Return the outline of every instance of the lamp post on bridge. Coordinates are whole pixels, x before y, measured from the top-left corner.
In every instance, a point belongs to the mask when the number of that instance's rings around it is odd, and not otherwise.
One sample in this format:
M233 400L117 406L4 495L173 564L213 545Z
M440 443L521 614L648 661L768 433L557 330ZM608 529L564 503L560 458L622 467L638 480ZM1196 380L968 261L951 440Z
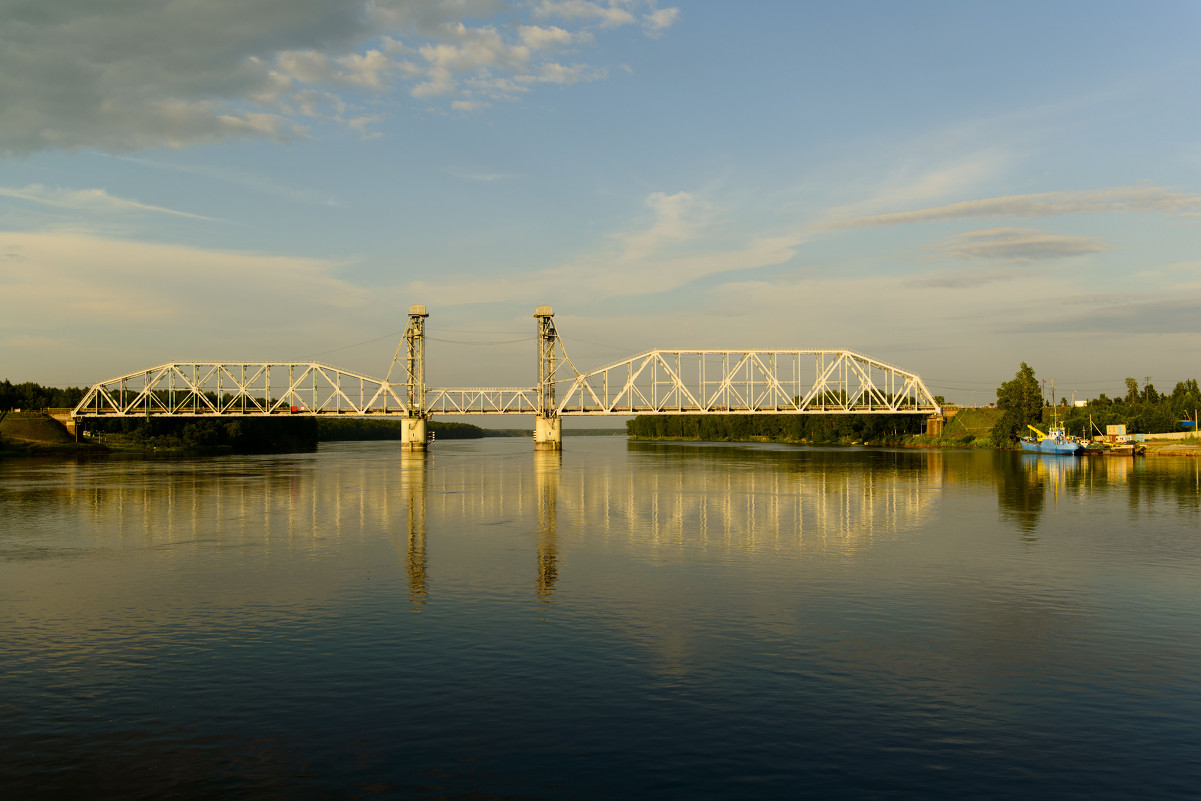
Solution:
M538 320L538 361L537 412L535 422L534 441L535 451L560 451L562 446L561 418L555 413L555 353L557 333L553 320L553 311L550 305L539 305L533 316Z

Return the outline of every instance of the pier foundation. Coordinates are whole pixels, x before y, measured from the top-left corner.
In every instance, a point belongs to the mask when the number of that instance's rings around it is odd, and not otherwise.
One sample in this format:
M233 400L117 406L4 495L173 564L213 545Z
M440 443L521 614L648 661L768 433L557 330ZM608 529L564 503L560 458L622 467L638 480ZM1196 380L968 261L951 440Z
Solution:
M403 419L402 435L401 440L403 449L407 451L427 451L427 423L425 419L420 417L411 417Z
M536 451L559 451L562 447L562 440L561 417L547 417L537 416L535 420L534 445Z

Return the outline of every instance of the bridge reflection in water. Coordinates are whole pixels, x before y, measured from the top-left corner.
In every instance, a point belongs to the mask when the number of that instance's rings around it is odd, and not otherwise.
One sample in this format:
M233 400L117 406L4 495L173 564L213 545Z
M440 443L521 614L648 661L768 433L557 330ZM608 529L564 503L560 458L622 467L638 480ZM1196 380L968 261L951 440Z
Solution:
M1141 481L1142 461L1114 459L1062 460L997 453L885 452L638 443L607 439L567 452L538 452L531 461L522 440L449 443L434 454L400 452L392 443L333 445L317 453L259 457L59 463L38 486L0 496L0 518L15 521L34 518L49 503L78 517L71 525L98 550L132 545L153 548L165 559L186 560L207 548L280 549L315 593L338 583L328 564L356 550L338 547L346 541L377 541L396 561L365 568L375 580L381 570L407 585L407 599L418 606L464 582L493 587L497 576L524 576L537 598L550 603L566 577L619 550L657 559L686 554L752 559L824 554L844 557L923 526L936 514L943 493L985 484L995 487L998 514L1028 538L1035 538L1050 504L1117 484L1136 483L1127 493L1133 504L1149 503L1156 493L1177 492L1182 503L1196 504L1201 464L1155 465L1155 475Z
M559 549L594 540L657 550L732 550L748 556L804 552L849 553L869 546L873 541L921 526L938 500L942 477L940 462L935 454L907 454L890 468L877 463L850 470L839 454L832 454L829 471L822 460L800 464L787 458L764 460L764 453L737 448L691 448L630 444L632 461L597 462L590 453L564 461L563 452L536 452L531 470L516 462L500 470L491 460L462 460L449 470L440 456L417 456L405 482L409 532L408 562L414 598L424 598L425 535L430 519L490 521L526 520L536 524L536 596L550 602L560 573ZM570 532L566 544L560 532Z
M530 460L523 442L449 443L435 454L399 452L393 444L324 446L320 453L262 457L85 463L63 468L66 476L45 492L65 493L99 548L134 538L162 546L171 559L208 547L280 545L316 561L336 555L341 541L385 537L393 544L408 580L408 598L418 606L436 594L439 560L462 561L445 551L452 536L457 548L528 547L535 595L550 602L561 579L563 550L630 549L663 553L692 550L737 552L743 558L824 552L847 554L924 523L937 500L943 477L937 454L882 454L888 459L858 465L835 453L768 452L747 448L691 447L606 441L601 448L581 446L579 453L545 452Z

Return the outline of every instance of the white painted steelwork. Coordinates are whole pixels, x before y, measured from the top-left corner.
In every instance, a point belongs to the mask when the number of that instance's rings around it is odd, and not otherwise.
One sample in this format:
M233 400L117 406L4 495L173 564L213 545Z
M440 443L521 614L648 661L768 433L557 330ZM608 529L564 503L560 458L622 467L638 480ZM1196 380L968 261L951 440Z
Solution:
M548 431L556 430L561 416L665 414L939 414L941 409L917 375L851 351L826 349L782 350L652 350L586 373L580 372L566 354L549 306L538 306L538 385L531 388L429 388L425 387L424 305L410 308L409 325L386 378L381 380L316 363L215 362L171 363L95 384L71 413L71 417L144 416L209 417L295 414L365 416L389 414L423 420L433 414L532 414L547 422ZM404 348L405 383L391 383Z
M575 377L555 409L557 415L703 414L722 413L757 414L854 414L939 413L941 409L918 376L851 351L823 349L793 350L653 350Z
M95 384L71 413L72 417L172 416L179 417L266 416L290 414L368 416L387 414L405 416L409 411L405 402L391 383L318 363L214 362L169 363Z
M432 414L536 414L539 410L537 388L439 388L429 390L426 399L426 412Z

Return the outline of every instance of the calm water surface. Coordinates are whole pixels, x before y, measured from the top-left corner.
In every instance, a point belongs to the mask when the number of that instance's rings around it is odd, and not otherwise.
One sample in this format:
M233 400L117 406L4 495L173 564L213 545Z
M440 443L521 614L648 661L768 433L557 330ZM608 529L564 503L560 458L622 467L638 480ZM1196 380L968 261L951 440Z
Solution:
M13 799L88 798L770 799L775 798L1196 798L1201 786L1201 474L1197 460L1067 459L1016 454L630 443L618 438L568 438L562 455L533 454L529 440L440 441L429 456L403 456L392 443L331 444L312 454L187 459L0 462L0 796Z

